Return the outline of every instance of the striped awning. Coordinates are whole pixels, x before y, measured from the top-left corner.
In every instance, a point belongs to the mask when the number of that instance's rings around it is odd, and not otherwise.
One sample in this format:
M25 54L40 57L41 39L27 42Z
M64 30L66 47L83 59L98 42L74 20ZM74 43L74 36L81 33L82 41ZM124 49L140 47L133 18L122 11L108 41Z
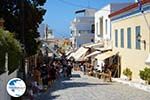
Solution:
M109 51L104 53L99 54L94 58L96 59L102 61L113 56L117 54L117 52L113 51Z
M95 51L89 54L90 55L85 56L85 59L92 56L95 56L101 53L101 51Z
M80 47L77 51L72 53L67 57L68 59L72 57L76 60L74 61L80 61L84 60L84 58L88 50L88 48Z
M103 47L105 45L101 42L99 43L88 43L83 45L84 47L89 48L94 48Z
M88 49L83 47L81 47L74 53L73 57L75 58L75 61L81 61L84 57L85 56L87 51L88 51Z

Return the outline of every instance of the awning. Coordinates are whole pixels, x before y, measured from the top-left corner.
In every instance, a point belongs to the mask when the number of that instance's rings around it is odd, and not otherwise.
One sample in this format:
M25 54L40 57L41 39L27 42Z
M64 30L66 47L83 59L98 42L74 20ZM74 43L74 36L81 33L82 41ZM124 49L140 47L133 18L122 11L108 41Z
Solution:
M93 52L86 56L85 56L84 60L85 59L92 56L96 56L96 55L101 53L101 51L95 51Z
M100 48L95 48L95 50L103 51L112 50L112 47L104 47Z
M52 57L53 55L53 53L48 53L48 57Z
M67 56L71 54L73 51L69 50L71 51L66 52L66 54Z
M81 61L84 57L86 53L88 50L87 48L81 47L73 54L73 56L76 62L77 61Z
M74 52L73 52L67 56L67 59L70 59L72 56L73 58Z
M83 46L87 48L97 48L95 47L99 48L97 47L103 47L105 45L101 42L99 43L92 43L84 44Z
M118 54L116 53L118 52L109 51L108 52L102 53L98 55L95 57L97 60L101 60L101 61L113 56L114 55Z

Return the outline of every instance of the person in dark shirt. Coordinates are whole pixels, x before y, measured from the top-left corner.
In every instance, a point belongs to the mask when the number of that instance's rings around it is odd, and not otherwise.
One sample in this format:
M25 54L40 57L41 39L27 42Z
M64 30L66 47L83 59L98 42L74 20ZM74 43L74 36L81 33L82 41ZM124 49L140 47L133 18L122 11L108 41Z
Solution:
M48 73L47 66L44 64L41 68L41 74L42 82L44 86L47 85L48 85Z

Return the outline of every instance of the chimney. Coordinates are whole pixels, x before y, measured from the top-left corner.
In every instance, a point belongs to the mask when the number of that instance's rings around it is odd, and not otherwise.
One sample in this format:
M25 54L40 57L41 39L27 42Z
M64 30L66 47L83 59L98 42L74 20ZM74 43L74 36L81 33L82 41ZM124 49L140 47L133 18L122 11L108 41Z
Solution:
M0 18L0 28L4 28L4 22L5 22L3 18Z

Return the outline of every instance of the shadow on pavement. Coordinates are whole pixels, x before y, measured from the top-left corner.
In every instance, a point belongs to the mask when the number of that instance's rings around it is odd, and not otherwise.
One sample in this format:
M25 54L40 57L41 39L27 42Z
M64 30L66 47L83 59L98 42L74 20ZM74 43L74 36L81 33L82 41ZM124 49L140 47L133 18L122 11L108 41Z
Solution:
M95 83L81 82L72 82L72 79L68 78L63 78L65 77L61 78L60 79L55 81L53 85L44 93L40 94L42 95L36 96L38 97L34 100L55 100L61 95L54 95L53 93L59 90L65 90L63 89L73 88L84 87L89 86L87 87L98 85L112 85L112 83ZM80 78L81 77L80 74L74 74L73 73L72 78Z

